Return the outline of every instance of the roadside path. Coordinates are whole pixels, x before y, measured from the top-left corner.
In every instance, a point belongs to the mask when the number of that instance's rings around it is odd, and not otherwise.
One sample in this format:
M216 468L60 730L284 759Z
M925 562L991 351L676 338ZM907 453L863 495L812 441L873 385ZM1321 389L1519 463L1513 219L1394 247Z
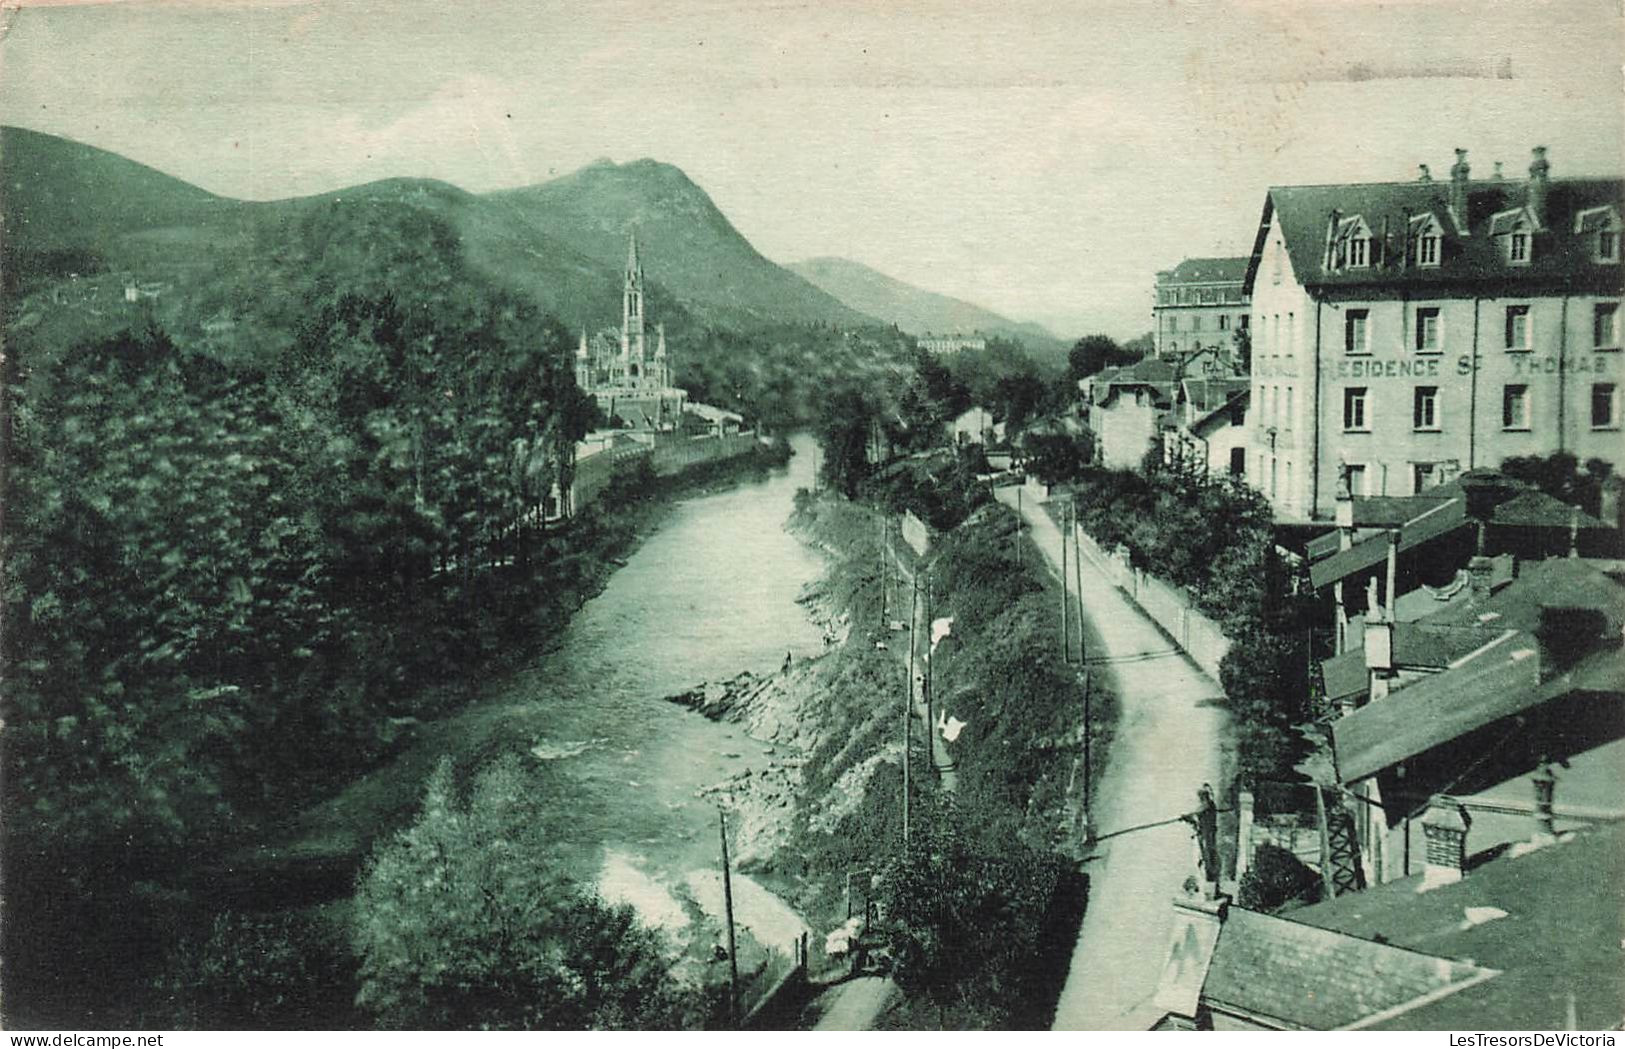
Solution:
M1098 843L1084 869L1090 879L1089 901L1052 1026L1058 1030L1146 1030L1158 1018L1153 1001L1166 948L1172 900L1196 869L1189 826L1172 819L1197 807L1196 791L1205 782L1219 786L1220 742L1229 728L1220 686L1175 649L1166 635L1085 557L1081 565L1083 610L1098 640L1088 651L1090 665L1104 664L1119 696L1119 721L1093 802L1092 821ZM1028 488L1019 506L1033 542L1059 574L1062 533ZM1016 486L996 492L999 501L1017 507ZM1133 828L1145 828L1115 837L1107 836Z
M824 993L821 997L829 1006L812 1029L819 1031L860 1031L872 1029L873 1023L897 991L895 984L888 977L864 976L851 979Z

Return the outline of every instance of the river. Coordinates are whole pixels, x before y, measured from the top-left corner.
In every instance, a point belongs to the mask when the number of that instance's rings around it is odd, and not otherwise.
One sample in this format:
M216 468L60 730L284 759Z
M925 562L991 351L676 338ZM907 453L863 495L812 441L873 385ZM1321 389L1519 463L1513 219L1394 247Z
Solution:
M429 726L409 752L307 815L301 848L319 851L353 846L421 797L422 780L442 754L451 754L464 769L507 751L526 754L547 772L546 829L558 852L551 859L618 902L632 902L648 920L677 930L687 926L678 896L707 902L716 887L706 880L718 862L717 808L695 793L752 766L765 766L769 750L733 725L714 723L663 698L707 680L778 669L787 651L800 658L823 650L822 634L796 602L804 584L820 576L824 557L784 531L797 487L810 487L816 455L812 439L798 435L789 465L764 477L680 501L597 595L577 611L555 647L530 667L493 679L484 698ZM771 913L759 917L772 940L786 939Z

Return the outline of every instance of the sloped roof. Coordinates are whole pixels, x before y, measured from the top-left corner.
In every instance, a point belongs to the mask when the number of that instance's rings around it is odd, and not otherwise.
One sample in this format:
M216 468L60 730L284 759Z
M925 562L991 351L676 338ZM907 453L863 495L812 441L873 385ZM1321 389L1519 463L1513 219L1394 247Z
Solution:
M1224 258L1194 258L1183 260L1162 280L1158 282L1160 286L1184 284L1239 283L1245 279L1249 261L1248 256Z
M1617 294L1625 269L1620 263L1595 263L1587 235L1575 232L1575 217L1589 208L1619 204L1625 196L1625 180L1614 178L1566 178L1549 180L1542 230L1535 234L1529 263L1510 267L1490 230L1495 216L1527 204L1529 183L1519 180L1469 182L1465 217L1469 236L1462 236L1449 213L1450 182L1446 181L1272 187L1268 192L1246 279L1249 294L1261 263L1266 229L1273 222L1280 226L1296 279L1306 287L1327 288L1379 285L1430 288L1494 285L1552 286ZM1380 241L1386 220L1391 242L1384 264L1360 268L1328 269L1325 252L1330 217L1335 213L1342 221L1360 217ZM1434 214L1442 226L1441 265L1427 267L1397 264L1405 252L1398 235L1410 228L1406 220L1424 213Z
M1381 563L1387 556L1389 542L1386 533L1379 533L1346 550L1340 550L1311 565L1311 583L1318 590L1338 580ZM1403 553L1417 546L1471 524L1465 513L1465 500L1459 498L1435 504L1400 528L1399 552Z
M1202 415L1221 409L1238 396L1247 394L1250 390L1250 377L1234 377L1230 378L1186 378L1182 384L1185 399Z
M1333 751L1339 782L1352 784L1477 730L1575 692L1619 692L1625 684L1625 652L1616 646L1593 652L1563 672L1542 680L1544 659L1532 634L1510 630L1506 639L1472 660L1446 673L1437 674L1371 703L1332 723Z
M1230 1010L1294 1029L1329 1030L1345 1027L1428 996L1486 979L1494 974L1472 963L1443 958L1233 906L1225 916L1200 997L1209 1007Z
M1362 1024L1377 1030L1564 1030L1571 996L1579 1030L1611 1029L1625 1012L1625 967L1620 966L1620 944L1625 941L1625 910L1619 907L1618 887L1625 878L1625 825L1567 836L1559 843L1530 851L1517 850L1474 868L1461 882L1418 893L1419 876L1395 881L1291 912L1294 921L1338 934L1349 947L1381 937L1391 945L1446 958L1473 959L1475 964L1497 972L1493 977ZM1481 915L1502 911L1506 916L1479 922L1468 921L1469 908Z
M1625 625L1625 586L1593 564L1577 558L1553 558L1520 564L1516 581L1478 605L1445 608L1422 621L1443 626L1470 622L1485 626L1531 631L1539 627L1542 607L1586 608L1601 612L1607 621L1609 633L1618 633Z
M1458 659L1496 640L1507 628L1498 626L1441 624L1430 619L1420 622L1395 624L1393 658L1397 666L1422 669L1442 670ZM1350 629L1347 651L1322 662L1323 680L1328 700L1335 701L1367 691L1368 677L1363 647L1363 621L1358 629Z

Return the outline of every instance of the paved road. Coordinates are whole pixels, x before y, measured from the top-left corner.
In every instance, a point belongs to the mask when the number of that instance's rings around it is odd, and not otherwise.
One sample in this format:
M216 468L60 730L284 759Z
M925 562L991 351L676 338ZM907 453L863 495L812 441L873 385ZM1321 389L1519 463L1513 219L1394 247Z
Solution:
M827 1007L813 1029L821 1031L862 1031L871 1029L874 1021L884 1009L896 991L896 986L889 978L880 976L864 976L849 980L825 992L818 1001Z
M1082 598L1087 618L1100 642L1089 651L1090 661L1110 661L1092 672L1111 674L1120 697L1119 722L1094 801L1095 857L1084 866L1091 879L1089 901L1053 1025L1057 1030L1145 1030L1159 1017L1152 1001L1164 955L1171 915L1170 902L1196 868L1189 826L1167 821L1196 808L1196 791L1204 781L1219 786L1220 740L1228 730L1228 716L1216 702L1222 695L1219 685L1173 649L1170 639L1085 558L1082 567ZM1035 543L1058 573L1061 560L1061 533L1030 488L1022 497L1022 511ZM999 501L1016 506L1016 487L998 490Z

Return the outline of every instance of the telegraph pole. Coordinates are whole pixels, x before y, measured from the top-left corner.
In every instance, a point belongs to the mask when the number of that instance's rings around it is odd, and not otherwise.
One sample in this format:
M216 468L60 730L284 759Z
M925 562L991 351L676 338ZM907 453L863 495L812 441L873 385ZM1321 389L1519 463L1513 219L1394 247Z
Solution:
M926 583L927 650L925 660L924 697L926 701L928 753L933 769L936 769L935 750L935 728L933 718L934 682L934 576L928 571Z
M738 972L735 925L733 908L725 810L719 809L723 882L730 972L729 1013L734 1027L739 1027Z
M918 618L919 586L918 571L911 579L911 605L909 625L909 654L905 687L903 773L904 780L903 797L903 834L905 851L909 840L909 817L911 725L914 706L915 658Z
M1076 498L1074 494L1072 505L1072 524L1069 530L1073 545L1074 588L1079 605L1077 620L1079 647L1079 665L1084 664L1086 657L1086 642L1081 573L1081 541L1077 524Z
M1061 516L1062 520L1061 549L1062 554L1061 577L1062 586L1061 599L1061 635L1064 664L1071 664L1070 651L1071 633L1069 623L1068 545L1066 535L1067 505L1063 504Z
M1018 487L1017 493L1018 513L1015 536L1015 552L1018 569L1022 566L1022 545L1021 541L1024 528L1024 518L1022 508L1022 487Z

